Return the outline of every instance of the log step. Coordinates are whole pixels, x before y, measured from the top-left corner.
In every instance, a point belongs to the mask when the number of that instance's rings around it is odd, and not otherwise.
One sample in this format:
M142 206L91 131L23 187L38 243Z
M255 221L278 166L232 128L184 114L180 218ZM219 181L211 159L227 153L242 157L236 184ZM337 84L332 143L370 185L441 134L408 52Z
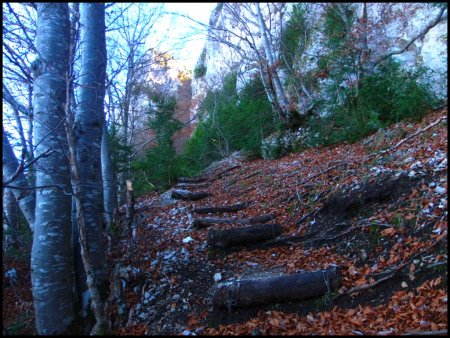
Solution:
M208 232L208 245L211 247L218 247L222 248L239 245L259 242L275 238L282 233L282 229L281 224L275 223L273 224L257 224L245 227L221 230L215 229L210 229Z
M222 206L210 206L195 208L194 207L193 212L201 214L215 213L228 212L234 212L247 208L249 205L248 201L244 203L239 203L234 205Z
M212 218L198 218L193 220L193 226L199 229L208 227L213 224L240 224L244 225L261 223L265 223L276 218L274 214L264 214L257 216L251 218L239 220L239 219Z
M209 186L209 184L205 182L196 182L192 183L178 183L176 186L176 188L208 188Z
M175 199L188 200L193 201L205 198L206 197L211 195L207 192L201 191L203 192L193 192L186 190L173 190L171 194L171 198Z
M293 300L297 301L305 299L318 297L339 288L340 284L340 280L337 266L330 266L328 269L311 272L305 272L263 279L253 279L221 283L214 286L212 291L213 295L212 300L214 306L219 308L238 307L247 307L264 304L280 303Z
M181 183L195 183L204 182L206 179L202 177L194 177L190 178L184 177L180 177L179 179L178 177L178 182Z

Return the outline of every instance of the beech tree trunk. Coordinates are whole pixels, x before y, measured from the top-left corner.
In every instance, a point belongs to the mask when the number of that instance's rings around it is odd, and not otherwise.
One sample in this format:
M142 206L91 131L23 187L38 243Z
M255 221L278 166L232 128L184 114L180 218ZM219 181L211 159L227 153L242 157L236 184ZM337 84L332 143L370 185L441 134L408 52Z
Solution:
M6 252L7 248L10 247L19 248L18 235L18 226L19 228L18 212L19 210L17 202L11 189L5 188L3 190L3 206L4 218L3 222L4 236L4 244L3 251Z
M70 175L66 159L67 151L67 141L64 129L66 94L66 77L68 73L70 32L69 28L69 9L67 3L37 3L37 20L36 47L40 57L32 63L34 82L33 106L34 110L34 129L35 159L50 148L55 151L49 156L40 158L37 162L36 185L42 187L36 191L36 206L33 243L31 257L31 276L37 334L42 335L51 335L68 333L74 318L73 307L73 294L74 282L73 259L71 240L71 214Z
M103 195L104 203L103 201L104 211L104 219L109 233L113 223L113 219L114 213L117 208L117 186L116 182L112 163L111 158L111 151L108 139L108 134L107 129L105 124L103 130L101 146L101 162L103 185Z
M194 207L193 212L201 214L215 213L230 212L235 212L244 209L248 207L249 203L245 202L246 203L239 203L234 205L224 206L212 206L195 208Z
M171 198L176 199L187 200L191 200L193 201L202 199L210 195L209 193L205 192L193 192L185 190L173 190L171 194Z
M259 242L275 238L282 233L282 228L280 224L275 223L273 224L257 224L245 227L221 230L213 229L209 230L208 235L208 245L212 247L219 247L223 248L233 246Z
M87 240L89 244L89 253L99 282L102 283L106 276L106 262L105 247L102 236L103 232L102 220L103 216L103 197L101 163L101 146L103 131L104 117L103 104L105 89L106 55L104 5L91 3L82 3L80 7L80 16L81 30L80 34L81 66L78 82L77 98L78 104L76 112L74 129L76 140L76 159L79 170L80 190L80 198L83 205L85 221L87 226Z
M331 292L339 288L340 280L338 274L338 270L335 265L327 269L311 272L304 272L288 275L263 279L253 279L221 283L214 287L212 300L214 306L221 308L238 307L246 307L264 304L280 303L290 301L297 301L305 299L318 297L328 292Z
M16 189L11 189L18 203L19 207L25 218L32 232L35 220L35 201L34 192L31 188L25 175L22 171L10 185L18 188ZM16 157L10 144L7 136L2 126L2 160L3 174L8 178L14 174L19 166L19 162Z
M246 219L239 220L239 219L212 218L198 218L193 220L193 226L200 229L205 228L213 224L251 224L264 223L274 219L276 215L272 214L264 214L266 215L261 215Z

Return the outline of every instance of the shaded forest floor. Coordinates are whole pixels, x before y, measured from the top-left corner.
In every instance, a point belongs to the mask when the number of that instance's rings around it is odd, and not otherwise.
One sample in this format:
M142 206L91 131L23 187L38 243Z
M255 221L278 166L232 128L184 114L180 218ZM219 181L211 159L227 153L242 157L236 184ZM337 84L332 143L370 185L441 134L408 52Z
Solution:
M423 332L444 334L448 328L447 271L448 252L447 247L447 108L429 114L419 123L401 122L356 143L309 149L272 161L247 161L237 154L210 166L202 172L203 183L184 185L183 189L209 192L209 197L194 201L173 200L169 192L160 195L154 192L139 198L136 204L137 242L133 244L127 231L113 243L110 260L111 270L118 262L123 268L120 277L125 286L124 295L126 313L120 316L117 304L111 305L111 316L116 335L157 335L170 334L197 335L270 334L385 335ZM340 287L317 298L244 308L217 309L211 303L212 287L219 282L275 276L326 269L331 265L339 266ZM239 223L214 224L207 228L199 229L192 224L201 216L240 220L263 214L275 214L274 222L282 225L282 234L277 239L231 248L211 248L208 242L208 230L242 227ZM4 271L14 267L18 270L19 280L14 286L3 279L3 324L11 333L11 326L18 326L22 315L25 324L15 333L29 333L32 329L32 308L29 273L23 261L4 257ZM193 211L198 207L232 205L248 201L248 207L236 212L200 215Z

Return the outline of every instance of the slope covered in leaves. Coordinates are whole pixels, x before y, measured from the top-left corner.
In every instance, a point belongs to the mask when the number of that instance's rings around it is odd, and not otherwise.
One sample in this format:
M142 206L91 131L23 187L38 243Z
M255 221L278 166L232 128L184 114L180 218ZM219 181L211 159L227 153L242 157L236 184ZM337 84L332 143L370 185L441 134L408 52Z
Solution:
M121 297L118 291L109 300L109 312L114 330L118 335L167 334L201 335L276 334L287 335L310 334L359 335L374 334L385 335L423 332L445 333L448 325L447 274L447 139L447 108L429 114L419 123L402 122L355 144L340 144L332 147L308 149L273 161L247 161L236 154L209 167L202 172L203 183L183 189L209 192L209 197L195 201L173 200L169 191L163 194L151 193L138 199L136 206L137 234L134 244L125 226L119 239L114 241L109 258L111 270L119 263L123 269L117 279L112 278L112 286L125 285L123 294L125 313L121 315L117 300ZM246 308L215 309L211 303L211 288L218 282L275 276L325 269L331 265L339 266L340 288L317 298ZM274 222L282 224L282 234L278 239L226 249L211 249L208 244L208 230L242 227L238 222L217 224L201 229L194 227L194 220L204 216L240 220L263 214L275 214ZM32 307L28 267L20 265L17 261L4 261L4 269L16 268L19 273L18 282L12 285L7 278L3 278L3 325L11 329L12 325L32 326ZM248 208L235 212L201 215L194 212L197 207L231 205L248 201ZM24 316L27 323L20 322L20 313ZM21 329L14 332L31 332Z
M135 250L130 251L126 237L117 245L116 259L143 272L146 280L137 293L132 291L132 285L126 290L126 303L133 311L117 328L118 334L206 334L210 335L255 334L382 334L400 334L417 331L443 333L447 329L447 109L428 114L420 123L402 122L357 143L310 149L271 161L246 161L235 155L208 168L202 173L207 183L192 191L206 191L211 195L205 199L194 201L171 200L169 192L161 196L155 193L140 198L136 206L140 219ZM338 265L341 279L340 288L317 299L240 309L219 310L211 305L211 287L218 282L324 269L331 265ZM200 216L193 211L200 206L229 205L247 201L250 205L241 211L208 215L212 217L243 219L272 212L284 231L278 240L223 250L209 248L207 240L208 229L193 228L193 221ZM243 226L237 224L215 224L209 228L222 229Z

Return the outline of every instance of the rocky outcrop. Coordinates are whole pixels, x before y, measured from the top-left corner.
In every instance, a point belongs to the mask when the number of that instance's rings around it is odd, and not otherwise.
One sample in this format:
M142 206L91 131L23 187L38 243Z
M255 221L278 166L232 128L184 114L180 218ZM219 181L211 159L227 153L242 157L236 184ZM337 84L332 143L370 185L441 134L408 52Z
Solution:
M336 4L314 3L303 4L306 25L311 34L301 55L296 57L294 71L301 77L311 76L301 86L299 92L289 97L292 103L302 107L307 96L309 100L320 99L324 94L324 88L330 85L331 80L326 71L319 69L320 58L328 55L330 51L325 42L324 29L327 7L336 6L338 14L350 22L351 28L350 34L356 36L355 46L366 51L360 54L365 58L363 69L370 71L388 54L399 60L408 70L423 66L431 70L432 74L423 78L440 98L446 98L447 91L447 10L440 6L427 3L368 3L365 8L362 3L350 4L348 8ZM201 76L192 80L192 96L191 117L197 113L200 104L206 94L207 89L219 88L224 75L233 69L238 69L242 74L236 88L241 88L243 81L258 72L253 50L262 50L261 40L255 21L244 4L219 4L211 14L210 27L207 40L196 67L202 67ZM267 25L274 37L273 46L275 51L279 50L278 42L280 21L286 23L292 12L292 4L287 4L281 21L281 13L272 12L272 18L266 13ZM353 86L359 75L356 66L354 71L336 86ZM242 22L246 23L249 32L242 33L238 28L243 26ZM350 11L351 15L345 14L346 10ZM325 110L317 113L326 114ZM256 48L251 48L252 43Z

